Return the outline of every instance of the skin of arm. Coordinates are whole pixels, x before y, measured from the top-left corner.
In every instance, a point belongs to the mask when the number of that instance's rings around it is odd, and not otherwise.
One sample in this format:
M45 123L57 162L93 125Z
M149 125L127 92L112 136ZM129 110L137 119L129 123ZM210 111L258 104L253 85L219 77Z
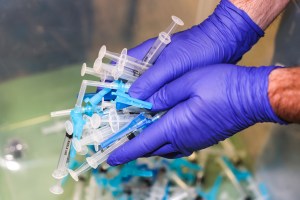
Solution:
M273 22L276 17L280 14L290 1L291 0L230 0L235 6L245 11L256 24L257 24L264 30Z
M300 67L294 67L290 68L279 68L272 71L269 76L269 81L268 94L271 105L275 113L281 118L289 122L294 123L300 123L300 83L299 79L300 75Z

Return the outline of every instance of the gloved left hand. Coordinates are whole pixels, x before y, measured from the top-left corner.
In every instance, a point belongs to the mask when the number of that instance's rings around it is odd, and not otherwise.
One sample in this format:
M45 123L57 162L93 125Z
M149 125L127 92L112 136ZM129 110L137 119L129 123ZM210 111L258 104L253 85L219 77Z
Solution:
M163 117L151 125L137 136L113 152L106 162L111 165L116 165L125 163L140 157L157 155L169 158L175 158L190 155L193 151L202 149L211 146L256 123L261 122L271 122L286 123L279 119L273 111L268 99L268 75L277 67L241 67L232 65L218 64L220 65L202 67L196 70L190 72L167 84L148 99L153 105L153 110L157 111L170 109Z

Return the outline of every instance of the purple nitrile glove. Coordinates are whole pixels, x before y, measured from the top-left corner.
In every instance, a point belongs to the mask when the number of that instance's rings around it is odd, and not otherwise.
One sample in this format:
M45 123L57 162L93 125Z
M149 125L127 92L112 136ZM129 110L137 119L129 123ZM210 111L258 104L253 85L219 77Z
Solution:
M277 67L243 67L225 64L202 67L187 73L179 78L165 85L149 99L153 106L153 111L165 110L171 108L162 118L155 122L134 138L113 152L106 162L111 165L115 165L122 164L140 157L157 155L169 158L175 158L190 155L193 151L202 149L211 146L256 123L261 122L275 122L283 124L286 123L279 119L273 111L268 98L268 77L270 72Z
M214 64L223 63L236 63L242 56L246 52L262 37L264 33L259 26L255 24L247 14L233 5L229 0L222 0L212 15L202 23L187 30L173 35L171 39L171 43L165 48L154 65L141 76L130 88L129 93L133 97L145 100L165 84L179 77L188 71L198 67ZM143 58L155 40L151 39L128 51L130 55L139 59Z

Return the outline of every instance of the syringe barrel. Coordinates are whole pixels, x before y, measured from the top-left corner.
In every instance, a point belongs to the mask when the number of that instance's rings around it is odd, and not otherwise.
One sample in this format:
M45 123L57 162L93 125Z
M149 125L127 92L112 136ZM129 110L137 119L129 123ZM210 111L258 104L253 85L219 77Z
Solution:
M161 53L162 51L171 41L170 35L164 32L161 32L156 40L150 49L147 53L145 57L143 59L144 62L148 63L153 64Z
M140 71L135 71L131 70L133 71L127 71L129 70L125 69L122 74L119 78L126 80L131 83L133 83L142 73L138 72Z
M62 148L58 164L57 168L63 168L67 166L67 164L70 148L73 134L69 135L67 132L66 134Z
M179 18L175 16L172 16L172 22L165 31L161 32L153 45L144 58L143 61L144 62L152 64L156 61L157 58L165 47L171 42L171 34L175 32L176 28L178 25L180 26L184 25L183 21Z
M138 68L139 69L143 69L145 70L151 66L151 64L142 62L142 61L135 58L127 55L126 62L125 66L129 67L130 69L134 69ZM107 50L105 45L104 45L100 48L98 58L102 60L104 57L115 62L118 62L120 58L121 54L117 53L111 52Z
M52 176L57 179L60 179L66 176L67 174L67 170L69 155L71 144L71 142L73 134L70 134L66 133L66 134L61 151L61 152L57 166L57 167L53 173Z

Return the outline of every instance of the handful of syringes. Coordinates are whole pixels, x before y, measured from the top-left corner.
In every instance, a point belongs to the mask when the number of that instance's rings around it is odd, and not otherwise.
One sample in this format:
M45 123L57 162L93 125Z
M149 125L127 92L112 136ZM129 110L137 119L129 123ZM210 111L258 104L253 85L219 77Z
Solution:
M81 70L81 76L88 74L100 78L100 81L83 80L78 94L76 103L74 108L65 110L57 111L51 113L51 117L70 116L70 120L65 121L66 133L57 167L54 171L52 175L55 179L61 180L69 174L77 181L80 175L92 168L96 168L105 162L111 152L129 140L133 138L143 130L161 117L165 113L154 113L150 112L152 105L151 103L130 97L127 92L132 83L152 65L164 49L171 41L171 36L178 25L182 26L183 22L178 17L172 16L172 22L166 30L160 33L156 40L142 61L127 55L127 48L123 49L120 54L108 51L105 45L101 47L97 58L94 63L93 67L89 67L84 63ZM69 169L69 164L77 154L87 156L86 162L76 169ZM62 193L62 188L58 187L61 181L56 186L51 188L50 191L57 194ZM94 94L87 94L86 90L88 86L98 89Z

